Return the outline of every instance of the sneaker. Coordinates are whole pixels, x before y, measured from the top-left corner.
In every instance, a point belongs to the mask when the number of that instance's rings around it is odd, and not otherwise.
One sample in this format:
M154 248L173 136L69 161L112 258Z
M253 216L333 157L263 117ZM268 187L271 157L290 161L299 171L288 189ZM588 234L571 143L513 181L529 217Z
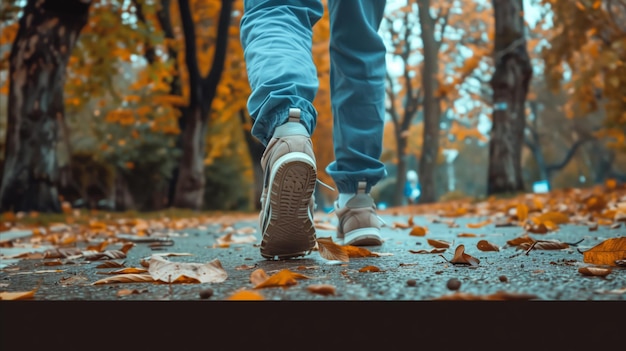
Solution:
M357 193L346 203L344 207L339 207L336 200L334 211L338 219L337 233L338 241L344 245L363 246L377 246L382 244L382 240L380 232L381 220L376 213L376 206L374 201L370 194L365 192L366 182L359 182Z
M262 236L260 248L261 255L267 259L286 259L310 254L316 243L316 234L313 218L314 202L313 197L317 176L316 162L309 133L300 122L300 109L290 109L288 122L278 127L268 145L261 159L261 165L264 172L264 187L261 199L261 210L259 219Z

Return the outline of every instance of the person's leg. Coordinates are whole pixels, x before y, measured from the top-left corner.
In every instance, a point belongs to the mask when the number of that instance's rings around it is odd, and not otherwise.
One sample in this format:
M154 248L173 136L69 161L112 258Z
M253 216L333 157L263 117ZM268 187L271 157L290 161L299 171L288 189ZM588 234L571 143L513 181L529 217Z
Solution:
M377 31L384 15L385 0L355 1L328 0L330 20L331 97L334 122L333 136L335 159L326 169L334 181L340 194L335 209L340 222L338 228L338 238L346 244L361 245L380 245L380 222L375 213L375 205L369 194L371 187L386 176L386 168L380 160L384 125L385 107L386 48Z
M318 89L318 80L316 67L313 61L311 50L312 46L312 27L323 15L324 7L320 0L283 1L269 0L244 0L244 12L240 24L240 35L251 91L248 101L248 110L253 121L252 134L266 146L271 138L275 129L287 121L290 107L301 109L301 121L311 136L316 124L317 113L312 103Z
M248 102L248 109L253 120L252 134L267 147L260 162L264 172L264 187L261 199L262 207L259 218L262 239L260 247L261 256L270 259L284 259L306 255L314 248L316 237L311 203L317 175L317 169L310 136L316 125L316 112L312 104L318 87L317 72L311 56L312 27L323 14L323 7L320 1L271 1L245 1L241 27L241 37L251 90Z

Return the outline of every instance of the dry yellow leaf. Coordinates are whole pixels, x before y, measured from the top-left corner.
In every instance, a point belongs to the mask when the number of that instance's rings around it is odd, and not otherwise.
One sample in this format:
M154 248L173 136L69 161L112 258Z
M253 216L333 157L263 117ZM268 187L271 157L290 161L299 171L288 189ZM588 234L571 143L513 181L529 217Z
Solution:
M291 286L297 284L297 279L311 279L308 276L298 273L293 272L287 269L283 269L271 276L263 282L254 286L255 289L265 288L272 287L286 287Z
M626 237L620 237L616 238L612 238L608 239L586 251L583 254L583 258L584 262L594 264L616 266L615 261L626 259Z
M347 253L350 258L369 257L379 257L380 255L376 253L372 252L366 248L348 245L345 245L341 247L344 252Z
M529 208L524 204L522 202L521 204L517 204L516 209L516 213L517 219L518 221L523 223L528 217Z
M611 273L612 270L608 268L592 267L579 267L578 272L586 276L599 276L604 277Z
M550 221L556 224L564 224L569 222L569 216L560 212L550 211L542 214L538 216L533 218L533 219L537 224L541 223L545 223L546 221Z
M0 292L0 300L22 300L33 299L34 295L37 290L38 289L35 289L30 291L8 292Z
M492 221L491 219L487 219L476 223L469 223L468 222L467 227L475 229L478 228L480 228L487 225L491 223Z
M424 227L420 226L414 226L409 233L410 236L425 236L427 231L428 230Z
M241 290L236 292L227 298L225 299L228 300L244 301L251 300L264 300L264 298L261 294L256 291L246 290Z

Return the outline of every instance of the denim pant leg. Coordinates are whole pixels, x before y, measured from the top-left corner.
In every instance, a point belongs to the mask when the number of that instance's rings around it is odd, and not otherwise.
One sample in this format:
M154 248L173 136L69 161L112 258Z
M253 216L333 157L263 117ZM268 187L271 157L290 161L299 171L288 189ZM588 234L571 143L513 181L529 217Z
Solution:
M334 121L333 135L335 160L325 169L333 179L340 193L356 193L358 181L367 181L367 191L387 174L385 166L380 160L385 116L385 96L386 48L378 30L384 14L385 0L352 1L328 0L331 33L330 38L330 50L331 70L330 75L332 108Z
M253 120L252 134L267 146L276 127L287 121L289 108L299 108L301 112L301 121L312 135L316 125L317 113L312 103L318 89L317 70L312 57L312 27L323 16L324 7L320 0L279 1L275 0L244 0L244 12L240 24L240 37L244 53L251 91L248 101L248 110Z

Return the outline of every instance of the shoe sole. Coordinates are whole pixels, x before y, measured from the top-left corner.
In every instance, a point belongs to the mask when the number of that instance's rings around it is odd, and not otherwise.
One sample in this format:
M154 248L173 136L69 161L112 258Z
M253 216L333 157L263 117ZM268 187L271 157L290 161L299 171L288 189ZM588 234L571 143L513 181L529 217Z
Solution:
M317 172L313 159L305 153L292 152L279 158L273 165L269 180L271 188L268 197L268 208L264 210L269 219L264 231L260 251L262 256L267 259L280 260L308 255L315 246L316 237L314 224L309 212L309 204L315 187Z
M343 241L343 245L362 246L377 246L382 245L382 241L379 228L372 227L370 228L362 228L354 230L344 235Z

